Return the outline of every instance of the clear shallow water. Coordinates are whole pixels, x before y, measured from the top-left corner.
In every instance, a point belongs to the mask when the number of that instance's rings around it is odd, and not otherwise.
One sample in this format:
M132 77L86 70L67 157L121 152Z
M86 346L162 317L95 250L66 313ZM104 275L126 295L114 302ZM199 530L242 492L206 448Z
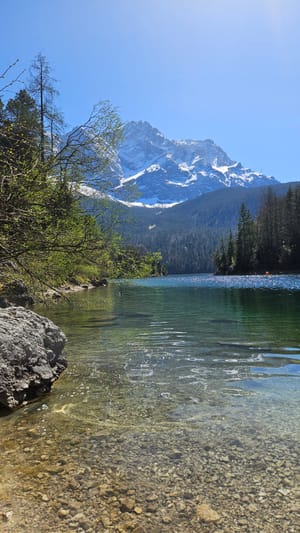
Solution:
M36 310L52 318L67 333L69 368L54 386L50 396L0 420L0 434L3 444L3 494L17 494L18 506L29 519L28 530L32 523L31 508L38 517L37 506L42 502L42 513L47 516L45 531L109 531L134 530L134 523L146 531L248 531L251 523L251 531L298 531L297 482L299 430L300 310L300 276L215 277L211 275L192 275L110 283L109 287L72 295L72 306L66 303ZM220 521L215 525L198 520L197 505L206 501L220 513ZM0 488L0 504L13 509L15 520L7 531L18 531L18 514L11 499L6 502ZM134 500L141 513L122 509L124 495ZM84 513L83 525L64 499L76 501L77 514ZM157 494L158 507L149 504L149 496ZM108 493L101 494L102 486L109 486ZM57 495L57 482L61 489Z

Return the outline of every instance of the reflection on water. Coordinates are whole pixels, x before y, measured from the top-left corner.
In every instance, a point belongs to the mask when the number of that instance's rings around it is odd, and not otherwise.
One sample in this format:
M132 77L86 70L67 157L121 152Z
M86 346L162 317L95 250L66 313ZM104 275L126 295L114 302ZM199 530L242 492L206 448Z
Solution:
M5 523L5 531L29 531L33 520L46 513L45 531L132 531L139 527L144 531L264 531L269 532L296 531L299 508L296 503L299 430L300 308L299 276L267 276L226 278L196 275L112 283L109 287L77 294L72 297L72 308L66 303L36 310L53 319L67 333L69 368L56 384L50 396L0 420L0 436L4 452L0 496L0 513L12 509L14 514ZM205 502L221 515L215 526L198 516L197 506ZM15 500L28 519L22 526L15 504Z

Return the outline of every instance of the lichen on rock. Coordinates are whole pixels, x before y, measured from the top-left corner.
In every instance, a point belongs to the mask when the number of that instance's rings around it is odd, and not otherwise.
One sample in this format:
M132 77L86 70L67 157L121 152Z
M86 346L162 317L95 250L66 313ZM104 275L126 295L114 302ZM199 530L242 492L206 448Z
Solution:
M62 354L66 340L64 333L50 320L22 307L10 307L0 310L0 404L10 408L14 408L42 394L50 391L52 384L66 367L68 363Z

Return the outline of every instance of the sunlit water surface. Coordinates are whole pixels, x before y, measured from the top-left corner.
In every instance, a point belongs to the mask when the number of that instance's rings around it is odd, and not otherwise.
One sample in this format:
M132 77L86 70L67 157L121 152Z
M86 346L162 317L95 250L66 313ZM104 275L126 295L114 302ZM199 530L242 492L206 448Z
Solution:
M3 472L0 488L0 511L13 513L5 517L4 531L29 531L34 520L42 514L45 520L44 531L140 531L151 532L166 531L264 531L268 532L299 531L298 487L300 339L300 276L284 276L215 277L211 275L190 275L111 283L108 287L74 294L70 302L35 310L48 316L62 328L68 337L67 355L69 368L55 385L50 395L0 420ZM197 515L197 506L204 502L219 513L220 520L208 522ZM135 508L127 509L122 503L124 497L134 500Z

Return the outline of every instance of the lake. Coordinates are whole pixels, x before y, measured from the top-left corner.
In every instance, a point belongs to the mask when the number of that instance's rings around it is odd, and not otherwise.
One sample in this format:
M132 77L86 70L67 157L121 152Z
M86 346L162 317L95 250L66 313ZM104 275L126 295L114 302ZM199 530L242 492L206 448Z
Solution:
M111 282L109 286L72 295L69 301L34 309L50 318L62 328L68 337L67 355L70 367L55 384L50 395L0 419L1 459L0 509L0 531L18 533L35 529L45 532L119 532L132 531L138 533L233 532L290 533L300 530L299 484L300 390L300 276L230 276L195 275Z

